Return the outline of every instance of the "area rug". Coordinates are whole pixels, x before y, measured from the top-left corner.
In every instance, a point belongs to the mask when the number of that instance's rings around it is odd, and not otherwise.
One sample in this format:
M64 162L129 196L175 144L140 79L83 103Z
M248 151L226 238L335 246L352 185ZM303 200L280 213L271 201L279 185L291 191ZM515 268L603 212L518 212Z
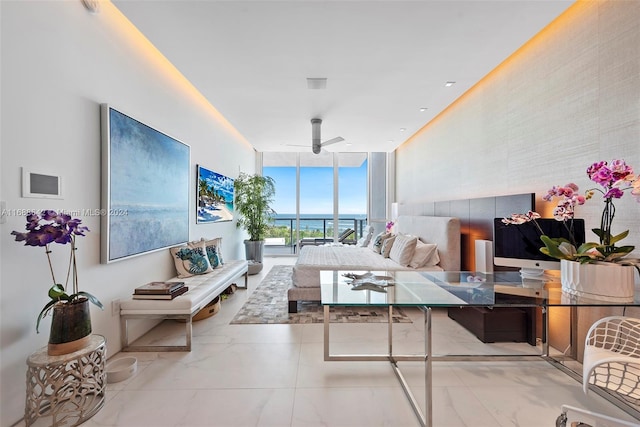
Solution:
M275 265L268 273L230 323L235 324L300 324L323 323L323 306L318 302L298 302L298 313L288 313L287 290L291 282L293 265ZM336 307L331 309L330 323L386 323L388 318L388 310L384 307ZM411 319L399 308L395 308L392 319L394 323L412 323Z

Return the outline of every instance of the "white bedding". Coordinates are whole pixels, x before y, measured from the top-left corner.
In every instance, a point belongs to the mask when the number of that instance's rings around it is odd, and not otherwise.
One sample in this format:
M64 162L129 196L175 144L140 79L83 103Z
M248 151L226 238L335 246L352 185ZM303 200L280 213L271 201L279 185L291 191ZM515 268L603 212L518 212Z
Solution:
M318 270L334 269L359 271L366 270L379 270L392 271L403 270L426 271L442 271L441 266L428 266L415 269L410 267L402 266L389 258L384 258L367 247L345 246L305 246L300 252L298 259L293 269L292 277L294 286L301 288L320 287Z
M408 235L417 236L423 243L436 243L439 260L438 265L418 268L405 267L388 258L384 258L367 247L343 246L304 246L293 269L292 286L289 291L289 296L291 300L296 288L303 288L307 291L311 288L320 288L318 271L322 269L345 270L386 270L390 271L405 270L432 271L442 270L449 271L460 271L460 223L458 218L448 217L414 216L400 216L396 222L397 232Z

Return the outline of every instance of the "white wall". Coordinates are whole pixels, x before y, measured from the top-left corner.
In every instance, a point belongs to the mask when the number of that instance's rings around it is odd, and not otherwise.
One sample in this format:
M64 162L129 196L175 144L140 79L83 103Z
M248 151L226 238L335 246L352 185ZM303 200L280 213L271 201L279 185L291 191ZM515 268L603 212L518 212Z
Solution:
M254 150L137 31L110 2L103 2L101 14L91 16L78 0L74 1L0 1L1 33L1 200L5 202L9 214L6 223L0 225L1 280L0 285L0 342L1 426L11 425L22 417L24 411L26 360L29 354L47 344L49 319L44 320L40 335L35 332L36 316L46 302L50 279L43 248L26 247L13 241L12 230L24 231L25 219L20 210L62 209L67 210L95 209L100 207L100 136L99 103L108 103L191 146L192 180L190 238L222 236L225 258L243 258L242 235L232 222L204 225L195 225L195 165L200 164L233 178L240 170L250 173L256 171ZM99 297L106 307L104 311L92 308L93 331L106 337L109 357L120 349L119 318L111 314L111 300L128 297L134 287L147 281L166 279L176 274L166 250L107 265L100 264L100 217L82 217L91 232L79 240L80 288ZM64 200L21 198L20 166L64 176ZM54 245L54 265L63 270L65 261L61 245Z

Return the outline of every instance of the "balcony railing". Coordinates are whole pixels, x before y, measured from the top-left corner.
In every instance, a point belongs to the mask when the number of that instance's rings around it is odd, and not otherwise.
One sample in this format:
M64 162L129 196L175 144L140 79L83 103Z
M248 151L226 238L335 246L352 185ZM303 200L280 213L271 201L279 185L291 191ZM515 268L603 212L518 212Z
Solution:
M296 254L299 249L299 242L296 238L296 217L278 217L272 227L266 235L264 251L264 255L273 255ZM333 241L334 220L330 217L318 217L314 218L301 218L300 222L299 239L315 239L317 244ZM355 231L342 243L353 244L362 236L363 230L366 225L367 220L362 218L355 218L341 217L338 222L338 235L350 228Z

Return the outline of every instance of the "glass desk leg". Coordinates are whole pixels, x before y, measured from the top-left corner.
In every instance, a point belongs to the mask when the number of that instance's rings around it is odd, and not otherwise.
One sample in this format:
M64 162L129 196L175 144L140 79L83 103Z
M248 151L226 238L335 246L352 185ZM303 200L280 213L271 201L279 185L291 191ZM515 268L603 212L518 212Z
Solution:
M390 362L393 370L408 400L422 427L432 427L432 372L431 311L431 307L420 307L425 316L425 354L415 355L393 355L393 340L392 328L393 324L393 306L390 305L388 309L388 354L331 354L330 349L330 305L323 305L324 347L324 361L386 361ZM400 361L420 361L425 363L425 399L426 417L422 412L419 405L408 384L397 364Z
M431 307L423 307L421 308L424 312L425 320L425 364L425 410L426 414L425 424L430 427L432 426L432 417L433 419L432 410L432 358L432 330Z

